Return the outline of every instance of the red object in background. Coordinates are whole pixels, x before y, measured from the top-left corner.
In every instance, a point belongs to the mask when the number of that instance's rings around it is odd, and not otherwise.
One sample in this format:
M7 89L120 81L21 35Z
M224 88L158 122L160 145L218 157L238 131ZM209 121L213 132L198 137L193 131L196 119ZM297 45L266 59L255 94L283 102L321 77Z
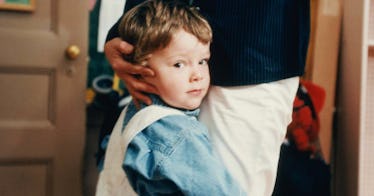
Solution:
M319 131L319 114L323 107L325 100L326 95L323 88L309 81L301 80L300 84L294 103L294 110L292 116L292 121L288 127L287 132L287 137L289 141L295 144L296 148L300 151L309 152L313 155L320 153L319 138L318 139Z

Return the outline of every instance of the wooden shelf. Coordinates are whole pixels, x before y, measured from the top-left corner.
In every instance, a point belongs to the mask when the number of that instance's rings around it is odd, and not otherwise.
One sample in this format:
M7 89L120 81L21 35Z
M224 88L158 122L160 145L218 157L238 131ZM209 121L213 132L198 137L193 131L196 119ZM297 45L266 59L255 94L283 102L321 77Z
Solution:
M336 117L336 129L337 137L335 142L338 144L335 150L336 159L335 157L334 185L335 195L355 195L359 196L374 195L374 168L373 164L374 160L371 155L374 149L374 112L374 0L343 0L343 23L342 33L344 42L341 46L340 62L339 67L339 83L340 89L337 90L337 108L339 108ZM362 62L362 56L367 56L366 60Z

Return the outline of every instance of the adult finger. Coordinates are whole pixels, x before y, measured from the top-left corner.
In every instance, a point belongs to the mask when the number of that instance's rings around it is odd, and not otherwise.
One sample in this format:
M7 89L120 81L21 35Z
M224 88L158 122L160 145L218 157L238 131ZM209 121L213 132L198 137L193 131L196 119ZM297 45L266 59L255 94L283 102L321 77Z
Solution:
M145 95L140 91L135 90L133 87L130 86L126 88L132 97L136 107L139 108L140 106L140 104L138 103L142 102L148 105L149 105L153 102L152 101L149 97Z
M157 88L150 84L130 74L125 73L123 74L119 74L118 76L124 81L127 88L131 88L133 91L146 92L144 93L158 94ZM137 98L136 96L135 98Z
M127 73L129 74L136 75L140 75L144 77L150 77L154 76L154 71L151 69L147 67L138 65L135 66L129 63L124 63L123 65L123 69L121 69L122 71Z

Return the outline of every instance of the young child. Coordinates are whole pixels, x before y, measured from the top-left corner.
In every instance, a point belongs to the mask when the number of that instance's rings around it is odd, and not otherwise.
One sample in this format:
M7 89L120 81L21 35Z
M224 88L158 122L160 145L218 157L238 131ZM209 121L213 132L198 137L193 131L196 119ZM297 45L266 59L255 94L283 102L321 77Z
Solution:
M210 80L208 61L210 57L210 44L212 40L212 32L208 23L198 12L195 8L190 7L186 4L178 1L148 0L128 11L122 20L119 29L121 38L134 46L134 52L124 58L138 66L146 66L155 71L155 77L146 77L138 76L139 80L143 80L153 85L158 91L158 95L151 94L152 106L142 105L139 111L133 102L129 104L123 124L125 128L134 115L149 107L155 106L171 108L181 112L185 115L169 115L154 122L145 128L132 139L127 149L122 166L126 173L130 184L137 194L142 195L245 195L237 183L231 176L222 161L213 149L208 137L207 128L197 120L200 105L209 88Z

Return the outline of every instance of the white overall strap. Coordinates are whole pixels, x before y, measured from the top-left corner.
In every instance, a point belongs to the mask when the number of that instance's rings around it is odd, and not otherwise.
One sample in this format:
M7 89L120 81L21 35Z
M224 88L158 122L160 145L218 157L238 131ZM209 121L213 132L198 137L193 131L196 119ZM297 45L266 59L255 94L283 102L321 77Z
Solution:
M135 114L130 120L126 126L122 134L121 146L121 150L123 150L120 164L122 164L124 159L127 148L132 139L140 132L153 123L162 118L166 116L173 115L184 115L184 113L178 110L170 108L163 107L155 105L151 105L144 108ZM134 194L133 189L132 189L127 177L126 176L123 180L122 184L125 189Z
M128 123L125 128L122 135L122 142L121 144L125 152L127 150L127 146L136 135L151 124L160 119L166 116L173 115L185 115L184 113L176 109L165 107L155 105L151 105L151 106L146 107L133 116Z
M146 107L142 109L133 116L130 120L126 126L124 131L122 131L123 124L127 109L127 107L123 109L114 127L109 140L104 161L104 165L103 169L110 168L115 168L122 167L124 156L126 150L128 145L135 136L145 128L154 122L166 116L171 115L184 115L184 113L178 110L170 108L155 105L151 105ZM117 146L121 146L120 150Z
M124 120L128 106L126 106L122 111L112 131L105 154L104 164L103 166L103 170L110 168L113 168L122 167L123 154L124 153L117 149L120 144L121 140L121 134Z
M99 174L99 176L96 188L96 196L120 196L124 195L129 196L136 196L136 194L128 183L127 178L123 169L122 168L122 163L124 156L124 152L121 148L121 132L123 124L127 109L126 106L122 111L112 131L108 144L105 155L103 169Z
M142 109L132 117L122 133L122 129L127 108L123 109L114 127L108 143L108 145L105 156L103 169L100 174L95 196L120 196L124 195L131 196L136 195L131 186L122 167L128 145L135 136L149 125L162 118L169 115L184 115L184 113L178 110L154 105L150 105Z

